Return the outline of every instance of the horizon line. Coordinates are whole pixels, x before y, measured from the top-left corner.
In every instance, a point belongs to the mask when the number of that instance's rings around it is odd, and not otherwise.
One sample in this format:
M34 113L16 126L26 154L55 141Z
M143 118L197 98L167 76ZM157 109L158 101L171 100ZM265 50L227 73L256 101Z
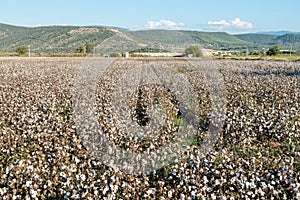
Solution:
M228 33L230 32L234 32L234 30L230 31L222 30L202 30L193 28L187 29L189 28L175 29L169 29L159 28L155 29L145 28L133 29L125 27L110 25L90 24L82 25L84 24L39 24L35 25L21 24L10 23L4 22L0 22L0 24L2 24L12 26L27 28L49 27L53 26L70 27L96 27L113 28L122 30L133 31L141 31L158 30L177 31L189 31L208 32L222 32L227 33L232 35L243 34L249 34L253 33L258 34L282 32L293 33L300 34L300 31L288 30L289 29L271 30L266 30L252 31L248 31L237 33Z

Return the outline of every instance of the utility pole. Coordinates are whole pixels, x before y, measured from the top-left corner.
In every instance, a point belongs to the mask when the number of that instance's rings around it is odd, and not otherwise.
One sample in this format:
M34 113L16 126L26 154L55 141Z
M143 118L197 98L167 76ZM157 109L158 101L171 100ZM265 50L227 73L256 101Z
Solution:
M28 57L31 57L30 45L28 45Z
M290 57L292 53L292 44L289 46L291 47L290 50Z

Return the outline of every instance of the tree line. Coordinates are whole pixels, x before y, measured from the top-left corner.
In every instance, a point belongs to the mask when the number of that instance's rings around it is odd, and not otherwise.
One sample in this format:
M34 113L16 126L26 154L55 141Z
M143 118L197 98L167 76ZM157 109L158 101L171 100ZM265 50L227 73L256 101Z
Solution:
M96 46L92 44L88 43L86 45L82 45L78 46L75 50L76 50L76 53L83 54L89 54L94 52L94 49ZM20 56L24 56L29 54L29 47L27 46L21 46L16 48L16 53Z
M184 53L185 53L186 56L198 57L202 57L203 55L201 49L199 45L192 45L187 48L186 48ZM94 52L96 46L92 44L88 43L85 45L81 45L76 48L76 53L83 54L89 54ZM266 51L266 55L273 56L280 54L280 48L276 45L270 48ZM29 51L29 50L28 46L21 46L16 49L16 53L20 56L28 55Z

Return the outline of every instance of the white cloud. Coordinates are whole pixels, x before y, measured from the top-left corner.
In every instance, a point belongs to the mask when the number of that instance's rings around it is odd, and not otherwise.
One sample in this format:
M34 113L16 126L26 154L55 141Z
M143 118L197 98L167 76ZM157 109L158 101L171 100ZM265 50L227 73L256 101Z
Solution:
M145 28L150 29L175 29L179 28L184 27L184 23L179 22L179 23L168 20L161 20L159 21L148 21L146 25L145 24Z
M221 30L249 30L253 28L253 24L251 22L243 21L239 18L235 18L235 19L228 21L224 20L216 21L211 21L207 23L208 27L212 29Z

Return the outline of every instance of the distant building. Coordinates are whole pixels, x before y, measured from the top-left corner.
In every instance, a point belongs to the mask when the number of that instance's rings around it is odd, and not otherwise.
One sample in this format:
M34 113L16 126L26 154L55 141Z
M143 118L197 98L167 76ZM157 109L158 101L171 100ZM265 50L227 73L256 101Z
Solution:
M183 53L179 53L173 52L175 53L167 52L158 53L142 52L136 52L138 53L133 53L133 55L138 55L150 57L178 57L183 56Z

